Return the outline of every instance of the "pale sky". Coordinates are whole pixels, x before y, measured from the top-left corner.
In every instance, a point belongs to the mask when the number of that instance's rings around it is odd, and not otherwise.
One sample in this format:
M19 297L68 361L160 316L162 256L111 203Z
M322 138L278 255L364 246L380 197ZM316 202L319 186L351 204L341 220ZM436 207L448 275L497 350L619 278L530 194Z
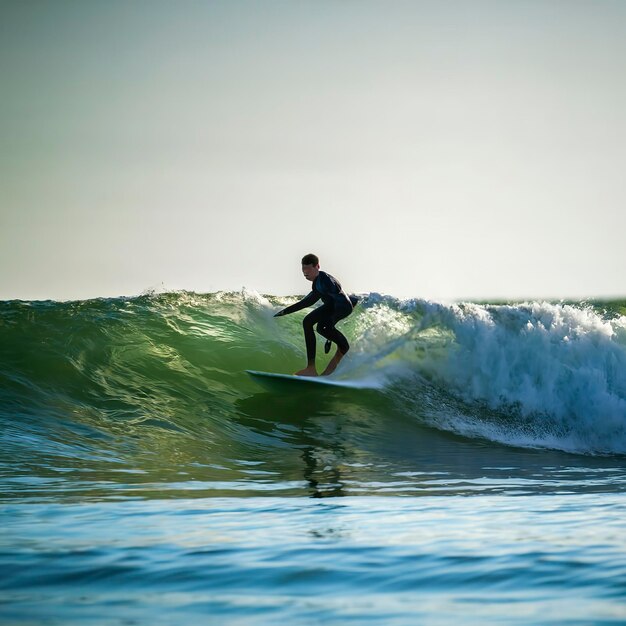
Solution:
M0 299L67 299L138 294L150 288L187 289L199 292L248 289L278 295L306 293L311 286L301 276L300 259L307 252L318 253L323 268L340 279L348 291L448 300L475 298L572 298L626 295L626 3L620 0L296 1L0 1Z

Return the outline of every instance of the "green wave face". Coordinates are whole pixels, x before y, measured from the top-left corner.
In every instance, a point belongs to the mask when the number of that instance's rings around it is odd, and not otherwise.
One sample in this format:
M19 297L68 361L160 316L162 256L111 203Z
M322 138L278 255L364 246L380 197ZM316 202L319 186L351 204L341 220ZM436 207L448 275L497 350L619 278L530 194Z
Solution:
M52 492L63 474L63 491L102 493L102 484L124 485L125 493L171 493L174 484L192 481L200 493L209 490L297 493L313 484L346 486L351 475L366 493L368 472L373 483L380 479L378 458L402 472L440 445L449 446L451 433L456 445L504 444L518 449L543 448L601 456L626 454L626 321L623 302L583 303L439 304L420 300L402 301L373 294L364 296L351 316L339 324L353 346L334 376L362 383L363 389L288 389L267 393L244 373L247 369L291 373L305 365L301 313L274 319L273 313L296 299L245 293L192 294L186 293L71 302L0 302L0 389L1 459L18 495L26 483L29 491ZM340 466L341 478L326 474L324 468ZM319 369L331 357L318 350ZM324 453L342 461L325 464Z

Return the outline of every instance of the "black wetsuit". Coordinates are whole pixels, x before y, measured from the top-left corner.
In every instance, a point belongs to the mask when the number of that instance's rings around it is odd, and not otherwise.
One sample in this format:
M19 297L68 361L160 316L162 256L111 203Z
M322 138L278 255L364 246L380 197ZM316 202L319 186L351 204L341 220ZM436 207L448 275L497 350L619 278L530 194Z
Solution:
M335 328L335 324L340 320L350 315L358 298L353 296L349 297L343 291L340 284L335 278L323 271L319 271L318 275L313 282L313 289L307 296L300 301L284 309L281 314L289 314L311 306L321 299L324 304L310 313L304 318L303 323L307 354L307 359L309 363L315 360L316 352L316 343L313 328L317 323L317 331L328 340L334 342L342 354L346 354L350 347L344 335Z

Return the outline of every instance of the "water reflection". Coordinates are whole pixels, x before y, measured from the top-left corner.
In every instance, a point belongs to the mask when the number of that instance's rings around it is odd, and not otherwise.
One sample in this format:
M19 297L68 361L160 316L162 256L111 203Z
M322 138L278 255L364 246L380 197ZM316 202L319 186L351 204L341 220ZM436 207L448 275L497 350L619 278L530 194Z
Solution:
M101 499L271 495L323 498L359 495L442 495L622 492L626 486L626 465L623 458L582 457L555 451L513 448L478 439L468 439L426 426L414 415L404 413L382 394L348 390L327 393L286 395L255 393L234 399L227 412L197 405L169 418L176 428L165 428L157 416L124 423L79 413L61 423L33 419L8 423L0 433L0 493L2 498L66 499L79 498Z
M238 420L248 428L265 434L275 441L275 460L281 457L287 447L300 450L300 477L306 482L311 497L320 497L371 494L418 495L492 493L573 493L595 491L621 491L626 485L626 470L622 459L577 456L557 451L522 449L495 444L486 440L469 439L425 426L416 417L402 414L382 396L341 395L340 401L331 394L308 398L305 405L302 399L262 393L238 401ZM288 476L294 479L293 457Z

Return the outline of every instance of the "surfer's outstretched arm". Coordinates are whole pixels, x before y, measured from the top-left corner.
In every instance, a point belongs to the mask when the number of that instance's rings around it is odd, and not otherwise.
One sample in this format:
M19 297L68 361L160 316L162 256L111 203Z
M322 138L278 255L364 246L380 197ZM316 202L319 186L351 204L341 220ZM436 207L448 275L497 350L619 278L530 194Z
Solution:
M321 295L314 291L312 291L300 301L294 304L289 306L275 314L274 317L277 317L293 313L313 305L320 299Z

